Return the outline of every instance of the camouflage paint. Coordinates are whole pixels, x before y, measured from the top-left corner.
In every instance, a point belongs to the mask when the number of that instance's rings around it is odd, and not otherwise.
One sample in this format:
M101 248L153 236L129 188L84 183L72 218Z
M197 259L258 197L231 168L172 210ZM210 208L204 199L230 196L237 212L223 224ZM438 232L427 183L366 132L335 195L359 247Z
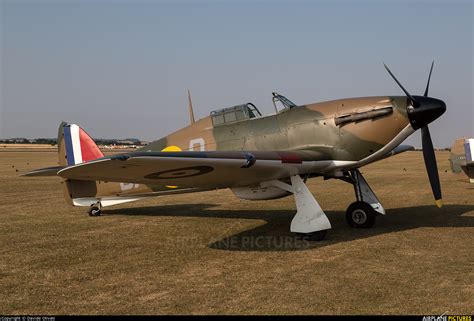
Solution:
M385 96L378 96L336 100L305 105L283 110L275 115L243 120L214 127L210 116L201 119L184 128L153 142L136 152L159 152L171 146L177 147L183 151L193 150L218 151L280 151L307 150L323 156L328 159L358 161L376 152L393 139L399 132L409 124L406 108L408 99L404 96L389 97ZM95 182L95 186L88 186L86 195L76 192L69 181L67 185L71 197L116 196L132 195L157 191L169 191L170 187L155 185L124 184L105 182ZM339 126L335 124L335 118L347 115L361 113L389 106L393 107L391 113L377 118L343 124ZM64 152L59 143L60 161Z

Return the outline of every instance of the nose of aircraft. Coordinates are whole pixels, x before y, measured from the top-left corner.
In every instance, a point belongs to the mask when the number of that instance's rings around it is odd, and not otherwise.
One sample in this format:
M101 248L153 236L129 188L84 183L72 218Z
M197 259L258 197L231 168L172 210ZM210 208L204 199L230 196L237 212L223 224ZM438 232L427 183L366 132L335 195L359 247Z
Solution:
M417 106L408 106L407 110L409 119L411 124L414 129L418 129L424 127L438 118L446 111L446 104L441 100L434 98L422 96L413 96L413 97L417 104Z
M425 91L423 96L412 96L401 84L385 64L385 67L390 75L404 92L410 104L407 108L408 117L412 126L415 130L421 127L421 133L423 152L423 156L428 176L435 200L436 205L441 208L442 204L442 200L441 189L434 148L428 126L428 124L442 115L446 110L446 104L442 101L434 98L428 97L430 79L434 64L434 60L431 66Z

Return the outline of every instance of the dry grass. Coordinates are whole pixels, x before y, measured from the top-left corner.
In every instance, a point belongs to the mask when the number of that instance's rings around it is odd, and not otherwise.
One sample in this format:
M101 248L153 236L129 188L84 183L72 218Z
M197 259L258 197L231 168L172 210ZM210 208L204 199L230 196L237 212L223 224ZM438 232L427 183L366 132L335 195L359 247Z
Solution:
M55 149L57 148L49 144L0 144L0 148L3 149L9 149L7 150L16 149L29 149L27 150L35 149L33 150L40 149Z
M411 314L474 313L474 186L461 182L448 171L448 153L437 153L446 207L438 209L434 206L420 152L409 152L363 168L365 175L387 210L387 215L379 218L374 229L358 230L346 226L344 211L354 199L352 187L341 181L314 179L309 184L332 223L333 228L324 242L307 243L294 238L288 230L295 207L292 197L266 202L239 201L228 190L157 198L110 208L103 217L89 218L83 208L71 208L64 203L57 178L22 178L17 175L23 171L55 164L56 154L52 152L23 152L1 151L0 156L0 198L1 210L0 233L0 314L256 314Z

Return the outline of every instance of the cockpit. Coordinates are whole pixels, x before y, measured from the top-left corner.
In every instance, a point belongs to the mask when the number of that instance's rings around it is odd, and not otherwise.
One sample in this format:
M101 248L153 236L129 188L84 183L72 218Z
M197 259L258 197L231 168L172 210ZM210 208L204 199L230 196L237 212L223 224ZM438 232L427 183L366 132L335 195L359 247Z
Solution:
M258 109L254 104L250 103L246 103L246 104L230 107L211 112L211 116L212 120L214 126L217 126L229 123L231 123L247 119L250 119L263 116Z
M210 112L210 115L214 126L218 126L231 123L254 118L262 117L262 114L256 106L252 103L245 103L247 104L238 105ZM272 100L277 114L278 112L277 103L279 103L284 107L280 112L297 106L294 103L282 95L275 92L271 94L273 95Z

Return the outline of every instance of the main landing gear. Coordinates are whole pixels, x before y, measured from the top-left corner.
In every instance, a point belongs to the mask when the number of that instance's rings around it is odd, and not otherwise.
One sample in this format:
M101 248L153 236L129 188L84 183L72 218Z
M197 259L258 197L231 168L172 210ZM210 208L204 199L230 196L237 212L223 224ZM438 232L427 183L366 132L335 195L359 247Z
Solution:
M356 228L370 228L374 226L377 215L385 215L385 211L380 202L358 169L347 172L343 180L352 184L353 184L357 201L351 204L346 211L346 219L349 226Z
M101 214L101 210L102 206L100 201L97 201L97 202L91 205L88 211L89 216L100 216Z
M304 239L309 240L320 241L324 239L331 226L330 222L318 203L309 190L304 182L298 174L290 177L291 181L291 185L278 180L269 181L259 184L263 187L273 186L294 194L297 211L291 223L290 230L300 236ZM346 211L346 218L349 226L356 228L369 228L373 226L377 215L385 215L385 211L380 202L358 169L354 169L346 172L342 175L338 177L330 177L343 180L353 185L357 201L351 204Z
M369 228L374 226L376 217L376 213L368 203L362 201L358 201L351 204L348 208L346 212L346 219L349 225L350 226L356 228Z

